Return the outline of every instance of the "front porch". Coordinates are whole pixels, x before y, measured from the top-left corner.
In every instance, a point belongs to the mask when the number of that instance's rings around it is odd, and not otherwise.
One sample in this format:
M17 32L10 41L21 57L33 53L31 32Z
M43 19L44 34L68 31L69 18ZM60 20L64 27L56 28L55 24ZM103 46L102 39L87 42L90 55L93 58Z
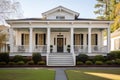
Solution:
M104 55L109 52L109 46L104 46L103 43L103 31L106 29L108 34L106 35L109 35L109 29L100 28L22 28L24 29L15 28L15 29L11 29L11 30L13 34L13 30L16 32L16 35L11 34L11 37L14 37L14 39L12 38L10 38L11 42L11 55L15 54L19 55L19 53L25 56L31 56L33 52L34 53L40 53L45 56L49 53L71 53L76 55L84 53L85 54L93 54L93 56L99 54ZM108 41L108 45L109 43L109 36L107 37Z

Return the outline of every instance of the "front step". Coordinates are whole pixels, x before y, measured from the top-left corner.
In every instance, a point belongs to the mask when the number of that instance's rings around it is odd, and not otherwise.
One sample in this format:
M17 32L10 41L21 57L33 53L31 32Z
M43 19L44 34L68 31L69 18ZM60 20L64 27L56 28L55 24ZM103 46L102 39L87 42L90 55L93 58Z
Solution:
M52 53L48 55L48 66L74 66L74 62L73 57L71 53L53 53L55 54Z

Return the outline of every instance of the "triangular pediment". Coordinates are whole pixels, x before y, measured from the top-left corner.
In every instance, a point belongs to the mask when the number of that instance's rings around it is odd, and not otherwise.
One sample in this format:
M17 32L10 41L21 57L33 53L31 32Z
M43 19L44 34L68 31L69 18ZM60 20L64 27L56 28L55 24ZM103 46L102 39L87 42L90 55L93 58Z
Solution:
M43 13L42 12L43 17L45 17L58 11L61 12L65 12L69 14L74 15L76 17L80 16L79 15L79 13L69 9L62 6L57 6L59 7L54 8Z

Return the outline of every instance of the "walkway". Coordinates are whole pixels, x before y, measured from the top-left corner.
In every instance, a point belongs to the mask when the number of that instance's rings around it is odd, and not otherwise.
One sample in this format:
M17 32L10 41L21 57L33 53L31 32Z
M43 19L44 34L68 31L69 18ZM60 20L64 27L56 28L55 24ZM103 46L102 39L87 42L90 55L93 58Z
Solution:
M55 80L67 80L67 79L66 75L64 71L66 69L61 68L57 68L55 69L56 71L56 75Z

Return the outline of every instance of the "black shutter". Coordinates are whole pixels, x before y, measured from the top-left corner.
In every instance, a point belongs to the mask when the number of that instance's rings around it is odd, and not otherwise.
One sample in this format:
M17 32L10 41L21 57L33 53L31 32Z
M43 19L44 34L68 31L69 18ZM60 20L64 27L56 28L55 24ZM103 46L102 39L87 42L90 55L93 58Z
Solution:
M87 46L88 44L88 33L87 36L87 40L86 38L87 42Z
M24 34L22 34L21 37L21 45L24 45Z
M36 34L35 37L35 44L38 45L38 34Z
M46 34L44 34L44 45L46 45Z
M96 46L98 43L98 35L96 33Z
M83 45L83 34L81 34L81 45Z
M74 46L75 44L75 33L74 35Z

